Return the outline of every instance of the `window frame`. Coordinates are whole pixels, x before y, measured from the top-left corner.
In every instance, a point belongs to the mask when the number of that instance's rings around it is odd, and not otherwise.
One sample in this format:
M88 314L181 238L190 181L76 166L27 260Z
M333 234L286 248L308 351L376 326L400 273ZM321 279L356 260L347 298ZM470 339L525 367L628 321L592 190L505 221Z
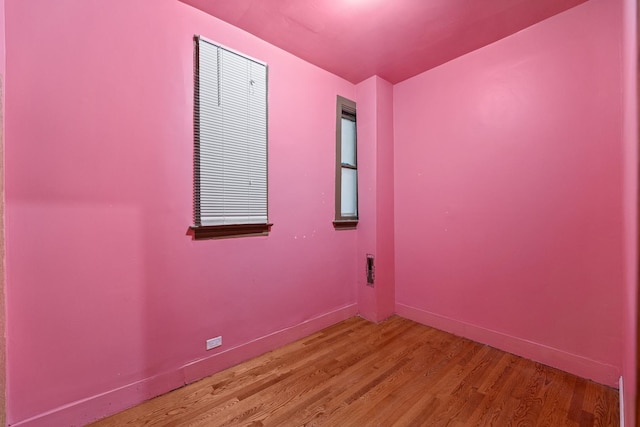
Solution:
M337 229L356 229L359 219L358 196L358 163L357 154L358 150L357 143L357 118L356 103L339 95L337 96L336 119L336 146L335 189L335 208L333 226ZM342 214L342 173L343 169L350 169L356 171L356 187L354 195L355 199L356 215L350 216ZM347 164L342 162L342 118L355 122L356 128L354 146L354 165Z
M251 236L268 235L273 224L269 222L268 183L268 70L267 64L235 50L227 47L198 35L194 35L194 153L193 186L193 217L194 223L190 227L190 234L195 240L204 239ZM266 221L257 223L246 222L213 224L203 224L201 219L202 215L201 202L202 197L200 177L203 165L200 161L201 141L200 123L201 119L200 106L200 66L200 43L205 43L226 51L258 64L264 66L265 97L264 132L264 159L265 205ZM219 101L223 66L218 62L218 89L217 96ZM253 79L249 82L253 85ZM247 214L247 218L252 216Z

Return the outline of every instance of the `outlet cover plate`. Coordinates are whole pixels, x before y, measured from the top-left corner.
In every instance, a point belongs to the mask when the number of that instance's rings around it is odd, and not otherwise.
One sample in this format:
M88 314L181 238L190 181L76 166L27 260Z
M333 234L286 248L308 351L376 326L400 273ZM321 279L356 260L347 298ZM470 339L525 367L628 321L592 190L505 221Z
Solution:
M222 335L217 337L206 340L206 350L210 350L214 348L218 347L222 345Z

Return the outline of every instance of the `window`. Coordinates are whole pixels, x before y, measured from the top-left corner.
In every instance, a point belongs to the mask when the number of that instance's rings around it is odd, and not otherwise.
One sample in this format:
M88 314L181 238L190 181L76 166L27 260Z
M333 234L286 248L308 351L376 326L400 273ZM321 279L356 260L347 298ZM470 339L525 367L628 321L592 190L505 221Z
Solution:
M195 239L244 235L267 234L270 228L267 212L267 68L265 64L209 41L199 36L195 36L194 69L194 223L192 227Z
M357 174L357 157L356 104L348 99L338 96L337 101L336 144L336 202L334 228L355 228L358 221Z

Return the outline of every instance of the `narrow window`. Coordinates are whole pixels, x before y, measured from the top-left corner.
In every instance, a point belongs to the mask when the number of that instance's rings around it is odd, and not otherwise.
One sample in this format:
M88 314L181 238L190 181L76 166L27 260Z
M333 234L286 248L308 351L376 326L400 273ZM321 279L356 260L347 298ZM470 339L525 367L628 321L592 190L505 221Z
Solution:
M194 222L193 228L195 239L244 235L266 234L270 228L267 212L267 68L265 64L218 45L201 37L195 36L194 99Z
M357 143L356 120L356 103L338 95L337 100L336 143L336 202L334 228L355 228L358 221L357 173Z

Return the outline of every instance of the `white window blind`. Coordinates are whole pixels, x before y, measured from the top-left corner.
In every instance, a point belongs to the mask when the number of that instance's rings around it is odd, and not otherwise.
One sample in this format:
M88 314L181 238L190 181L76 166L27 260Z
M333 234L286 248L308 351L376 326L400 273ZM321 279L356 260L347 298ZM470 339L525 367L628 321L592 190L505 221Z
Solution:
M194 177L194 221L196 226L244 224L267 224L267 68L264 64L201 38L195 37L195 107L194 111L195 133Z

